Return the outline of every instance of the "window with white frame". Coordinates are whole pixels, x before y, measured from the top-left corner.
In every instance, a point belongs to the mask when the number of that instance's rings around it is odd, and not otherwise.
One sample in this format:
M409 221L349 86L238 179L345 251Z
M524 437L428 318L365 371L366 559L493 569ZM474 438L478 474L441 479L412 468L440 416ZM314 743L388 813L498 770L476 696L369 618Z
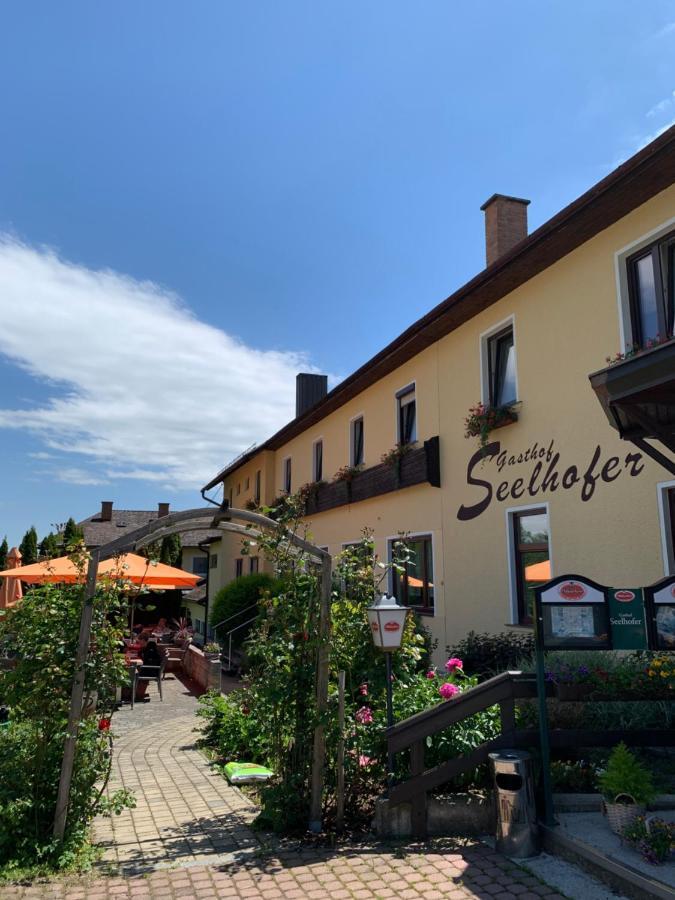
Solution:
M258 573L259 569L259 559L257 556L249 557L249 570L250 574Z
M254 500L256 504L259 504L261 500L261 470L257 470L255 477Z
M206 556L201 555L193 557L192 562L192 573L198 575L202 576L206 576L208 569L208 562Z
M659 486L659 500L664 567L664 575L675 575L675 482L670 482Z
M432 614L434 610L433 542L431 534L406 536L405 539L389 540L389 560L393 562L397 555L397 544L405 544L406 556L402 572L392 571L392 589L395 597L401 605L412 607L423 613Z
M509 555L510 559L512 606L512 624L530 625L533 621L534 603L534 589L550 580L552 576L551 567L549 518L547 506L525 507L507 511Z
M212 553L214 554L210 554L209 559L209 565L210 569L214 569L217 568L218 564L218 554Z
M350 421L350 466L361 466L364 462L364 420L362 415Z
M672 232L648 245L626 259L628 291L630 306L631 328L633 342L643 346L649 341L670 338L674 333L675 305L675 231Z
M240 578L243 574L243 558L237 558L235 561L235 578Z
M481 336L481 355L482 401L487 407L496 408L512 405L518 401L515 338L514 323L512 319L502 323Z
M323 477L323 440L319 439L313 443L313 481L316 482L322 481Z
M283 462L283 489L286 493L291 494L292 480L291 457L286 457Z
M634 346L644 347L675 336L675 219L671 219L616 253L615 258L622 335L625 351Z
M397 439L399 444L407 444L414 443L417 439L416 393L415 384L410 384L396 393L397 409Z

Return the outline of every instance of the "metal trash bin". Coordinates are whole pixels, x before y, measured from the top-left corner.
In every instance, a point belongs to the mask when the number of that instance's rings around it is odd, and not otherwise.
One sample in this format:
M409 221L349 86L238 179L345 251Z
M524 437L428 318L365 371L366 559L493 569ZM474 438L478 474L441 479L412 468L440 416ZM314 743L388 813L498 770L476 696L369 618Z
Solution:
M540 851L539 831L538 827L531 754L523 751L505 750L489 754L493 775L497 817L496 847L498 851L515 858L525 858L537 855Z

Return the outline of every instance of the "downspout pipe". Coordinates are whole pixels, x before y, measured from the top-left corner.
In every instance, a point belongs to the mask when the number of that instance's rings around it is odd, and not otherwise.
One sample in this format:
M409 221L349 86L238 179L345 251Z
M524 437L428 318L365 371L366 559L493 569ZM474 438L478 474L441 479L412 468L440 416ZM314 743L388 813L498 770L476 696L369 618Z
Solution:
M205 611L205 627L204 642L205 644L209 642L209 596L210 574L210 544L201 543L197 545L201 551L205 553L207 565L206 572L206 580Z

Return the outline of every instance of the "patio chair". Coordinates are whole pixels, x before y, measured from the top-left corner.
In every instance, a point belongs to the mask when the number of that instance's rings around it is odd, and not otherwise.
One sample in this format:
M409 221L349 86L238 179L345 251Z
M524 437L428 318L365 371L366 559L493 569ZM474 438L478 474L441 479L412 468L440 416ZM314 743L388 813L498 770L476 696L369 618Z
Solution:
M134 708L136 694L136 690L138 683L143 681L147 682L156 681L159 691L160 701L163 701L162 682L167 661L165 656L159 666L152 666L144 665L136 668L132 679L131 698L131 708ZM140 674L141 669L148 674Z

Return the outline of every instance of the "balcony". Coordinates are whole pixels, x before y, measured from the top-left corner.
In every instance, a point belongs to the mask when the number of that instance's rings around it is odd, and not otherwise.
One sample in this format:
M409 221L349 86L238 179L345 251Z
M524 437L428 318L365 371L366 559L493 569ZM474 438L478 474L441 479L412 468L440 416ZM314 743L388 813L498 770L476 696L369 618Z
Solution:
M646 440L657 441L675 455L675 340L671 340L589 375L590 382L612 427L618 431L621 437L630 441L669 471L675 475L675 462Z
M440 487L439 437L435 436L424 442L422 446L412 450L402 456L394 463L381 463L356 473L350 481L320 482L308 495L305 504L305 515L312 515L420 484L428 484L435 487Z

